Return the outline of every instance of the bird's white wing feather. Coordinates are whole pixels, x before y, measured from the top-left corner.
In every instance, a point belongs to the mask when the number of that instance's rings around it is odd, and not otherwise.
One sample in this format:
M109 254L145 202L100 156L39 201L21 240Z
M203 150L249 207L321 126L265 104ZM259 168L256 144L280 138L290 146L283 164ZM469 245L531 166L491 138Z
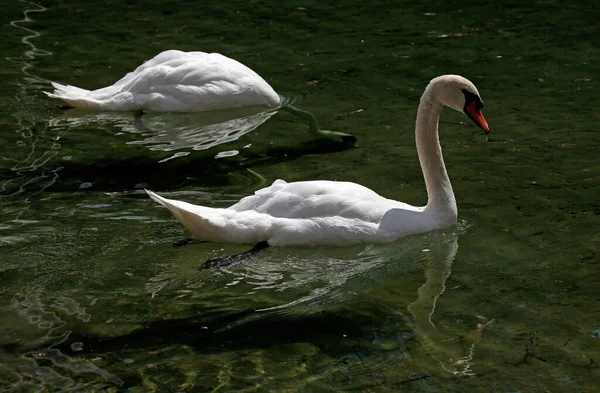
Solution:
M365 187L355 183L330 181L314 181L287 183L282 180L277 180L269 187L259 190L253 195L244 198L229 208L238 211L246 211L250 210L282 218L305 219L332 217L363 220L367 222L378 223L385 212L392 208L401 208L416 209L418 208L385 198Z
M158 111L196 112L254 106L277 107L281 105L281 98L265 80L252 70L237 61L216 53L192 52L183 52L175 50L170 50L161 53L143 64L110 86L90 91L71 86L55 85L55 93L46 93L52 97L62 99L77 107L92 109L123 111L144 109Z

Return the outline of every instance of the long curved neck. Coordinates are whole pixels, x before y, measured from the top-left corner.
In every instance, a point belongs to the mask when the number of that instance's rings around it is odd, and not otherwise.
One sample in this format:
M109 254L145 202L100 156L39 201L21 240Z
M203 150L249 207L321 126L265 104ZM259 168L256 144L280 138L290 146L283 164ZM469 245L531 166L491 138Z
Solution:
M457 208L454 193L444 163L441 147L439 142L438 127L439 116L443 108L441 104L431 98L431 90L427 89L421 99L418 110L415 130L417 151L423 173L428 195L428 202L426 207L426 211L432 210L438 212L442 212L454 215L455 218L457 214Z

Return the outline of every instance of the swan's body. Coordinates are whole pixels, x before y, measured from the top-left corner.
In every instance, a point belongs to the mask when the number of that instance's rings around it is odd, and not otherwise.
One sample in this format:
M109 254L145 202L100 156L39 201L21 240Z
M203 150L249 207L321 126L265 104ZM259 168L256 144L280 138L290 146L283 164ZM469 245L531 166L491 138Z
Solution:
M276 109L283 109L300 117L308 123L310 131L321 136L341 141L351 145L356 144L356 138L346 133L320 129L316 117L311 113L285 104L284 99L261 77L251 69L237 61L217 53L191 52L184 52L176 50L167 50L141 65L110 86L91 91L73 86L51 83L55 89L53 93L43 92L50 97L60 99L73 107L98 111L136 111L177 112L200 112L249 107L262 107Z
M365 187L354 183L329 181L312 181L288 183L278 179L269 187L260 190L227 209L215 209L164 198L150 191L149 195L155 200L165 206L199 239L213 242L251 244L266 241L273 246L302 245L343 245L365 242L378 243L391 241L404 236L454 224L457 218L451 216L445 217L445 222L440 222L438 218L424 213L424 209L385 198ZM393 225L399 219L400 225Z
M267 82L254 71L237 61L217 53L191 52L184 52L176 50L168 50L159 54L123 77L113 85L92 91L70 86L53 83L55 89L54 93L45 93L50 97L60 99L77 108L107 111L122 111L145 110L168 112L196 112L254 106L279 107L282 103L282 99Z
M489 129L480 111L483 104L474 85L461 76L447 75L432 80L421 99L416 122L416 143L428 193L428 202L426 206L418 207L385 198L370 189L354 183L327 181L310 181L289 183L279 180L228 208L210 208L164 198L150 191L149 195L156 201L168 208L182 224L200 240L227 243L253 243L266 242L272 246L299 245L344 245L363 242L380 243L393 241L404 236L450 227L457 222L457 208L455 198L444 164L438 137L438 119L444 105L464 111L487 133Z

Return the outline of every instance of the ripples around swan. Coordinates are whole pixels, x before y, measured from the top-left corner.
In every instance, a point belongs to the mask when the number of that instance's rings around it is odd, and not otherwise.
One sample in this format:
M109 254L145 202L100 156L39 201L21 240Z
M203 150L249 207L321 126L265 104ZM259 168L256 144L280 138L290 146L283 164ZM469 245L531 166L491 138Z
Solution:
M365 297L370 298L369 293L384 291L399 294L399 303L392 305L399 324L410 327L414 335L422 344L421 349L445 371L457 375L471 375L472 353L484 326L463 332L438 329L434 323L437 301L446 291L446 281L451 274L453 261L458 250L458 238L467 228L466 222L461 222L456 230L435 232L420 236L410 237L388 245L360 245L342 249L329 247L270 249L253 259L220 271L174 272L164 271L149 281L147 288L153 298L176 294L174 302L205 304L210 313L241 311L244 306L249 307L243 315L218 326L209 324L207 328L218 334L241 330L264 319L286 319L310 318ZM374 295L374 309L391 306L382 304ZM399 359L395 356L389 357L370 360L389 362ZM416 290L410 285L415 282L424 282Z
M87 128L117 128L117 135L123 133L133 135L136 140L126 142L132 145L145 145L151 150L155 151L176 152L171 156L159 161L163 162L188 155L193 151L204 150L226 143L234 141L257 128L273 116L278 111L251 107L222 111L191 113L161 113L151 112L140 115L135 115L131 113L113 112L96 113L79 109L71 109L49 121L50 127L60 130L64 129L73 130Z

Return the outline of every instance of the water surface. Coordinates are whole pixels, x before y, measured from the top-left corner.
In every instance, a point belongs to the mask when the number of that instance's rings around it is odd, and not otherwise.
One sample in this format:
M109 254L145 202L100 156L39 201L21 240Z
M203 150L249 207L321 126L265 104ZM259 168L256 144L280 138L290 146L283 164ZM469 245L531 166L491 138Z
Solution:
M298 5L271 1L124 3L115 1L90 4L66 1L49 3L13 2L3 7L6 19L1 31L3 85L0 92L0 388L6 392L55 391L260 391L591 392L600 390L600 313L598 308L600 223L600 175L598 133L598 8L587 3L547 1L516 4L489 2L360 2L329 6L312 0ZM203 244L172 248L170 244L189 236L169 213L144 196L143 187L192 202L224 207L281 177L289 181L319 179L356 181L394 199L422 205L426 196L414 146L414 122L419 96L431 77L455 72L475 81L486 104L484 112L492 130L488 141L464 115L445 110L440 125L443 150L460 209L459 226L450 230L407 238L389 245L268 249L253 260L218 272L197 269L205 260L246 250L243 246ZM223 53L253 68L281 94L318 117L324 128L353 133L361 146L353 149L313 138L302 121L285 112L222 114L192 117L155 114L147 118L148 130L137 128L132 114L95 114L67 111L42 94L52 80L88 88L104 87L165 48Z

